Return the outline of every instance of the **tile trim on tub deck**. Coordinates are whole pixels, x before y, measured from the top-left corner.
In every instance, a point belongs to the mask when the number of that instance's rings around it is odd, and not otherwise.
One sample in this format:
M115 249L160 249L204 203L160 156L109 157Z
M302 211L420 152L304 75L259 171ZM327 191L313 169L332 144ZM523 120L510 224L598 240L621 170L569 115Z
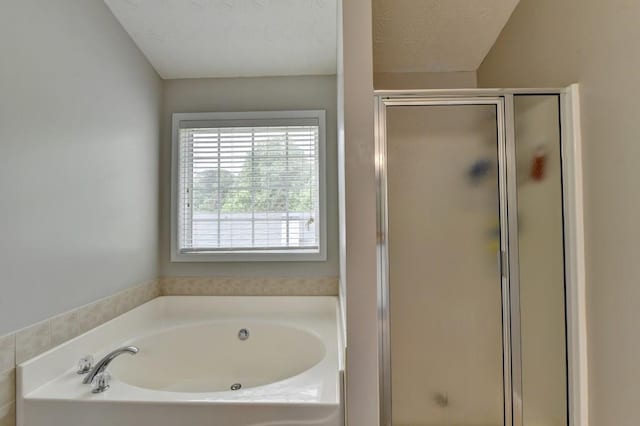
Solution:
M15 405L15 401L7 404L0 407L0 426L14 426L16 422Z
M0 337L0 426L16 426L15 407L16 394L15 383L17 365L73 338L160 295L160 289L158 280L154 279L143 284L132 287L115 294L53 317Z
M163 277L159 279L161 294L167 296L189 295L212 296L335 296L339 294L337 277L199 277Z

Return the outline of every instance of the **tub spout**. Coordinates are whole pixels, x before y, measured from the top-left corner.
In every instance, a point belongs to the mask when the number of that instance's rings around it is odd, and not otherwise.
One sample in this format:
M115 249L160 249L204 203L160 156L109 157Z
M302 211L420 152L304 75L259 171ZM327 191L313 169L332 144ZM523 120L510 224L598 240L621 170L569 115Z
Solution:
M114 359L120 355L126 353L133 355L137 354L139 352L139 348L135 346L128 346L119 348L111 352L102 358L83 379L83 384L91 384L96 375L103 372Z

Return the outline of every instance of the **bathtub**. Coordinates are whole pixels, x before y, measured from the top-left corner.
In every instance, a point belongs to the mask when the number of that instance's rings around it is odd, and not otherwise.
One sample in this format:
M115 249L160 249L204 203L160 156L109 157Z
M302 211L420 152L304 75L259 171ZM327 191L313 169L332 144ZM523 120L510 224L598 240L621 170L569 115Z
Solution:
M37 357L18 366L17 375L18 396L17 403L18 426L109 426L113 425L158 426L343 426L341 343L337 301L334 297L236 297L178 296L157 298ZM97 360L113 349L134 344L140 351L134 356L124 354L115 359L108 368L112 377L109 389L95 395L76 372L77 360L90 353Z

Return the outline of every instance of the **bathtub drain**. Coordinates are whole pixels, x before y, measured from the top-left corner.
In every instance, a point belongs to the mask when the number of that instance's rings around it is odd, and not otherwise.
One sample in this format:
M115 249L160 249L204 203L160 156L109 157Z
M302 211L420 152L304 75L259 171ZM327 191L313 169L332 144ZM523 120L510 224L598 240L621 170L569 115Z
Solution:
M231 385L230 389L233 391L236 391L241 389L242 385L238 383L234 383L236 384Z

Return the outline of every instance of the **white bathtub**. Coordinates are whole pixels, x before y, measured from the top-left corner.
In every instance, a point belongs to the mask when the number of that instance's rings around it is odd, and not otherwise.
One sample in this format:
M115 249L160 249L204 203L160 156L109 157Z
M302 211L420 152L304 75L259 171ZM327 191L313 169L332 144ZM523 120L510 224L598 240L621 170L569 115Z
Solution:
M341 385L342 381L337 300L332 297L226 297L180 296L158 298L41 355L18 366L18 426L109 426L113 425L158 426L342 426ZM75 366L81 356L92 353L97 360L111 350L126 345L135 345L141 350L134 356L124 354L114 360L108 369L112 376L111 387L103 393L93 394L89 385L83 385ZM249 339L241 340L238 334L243 328L249 331ZM241 385L239 390L231 390L232 385Z

